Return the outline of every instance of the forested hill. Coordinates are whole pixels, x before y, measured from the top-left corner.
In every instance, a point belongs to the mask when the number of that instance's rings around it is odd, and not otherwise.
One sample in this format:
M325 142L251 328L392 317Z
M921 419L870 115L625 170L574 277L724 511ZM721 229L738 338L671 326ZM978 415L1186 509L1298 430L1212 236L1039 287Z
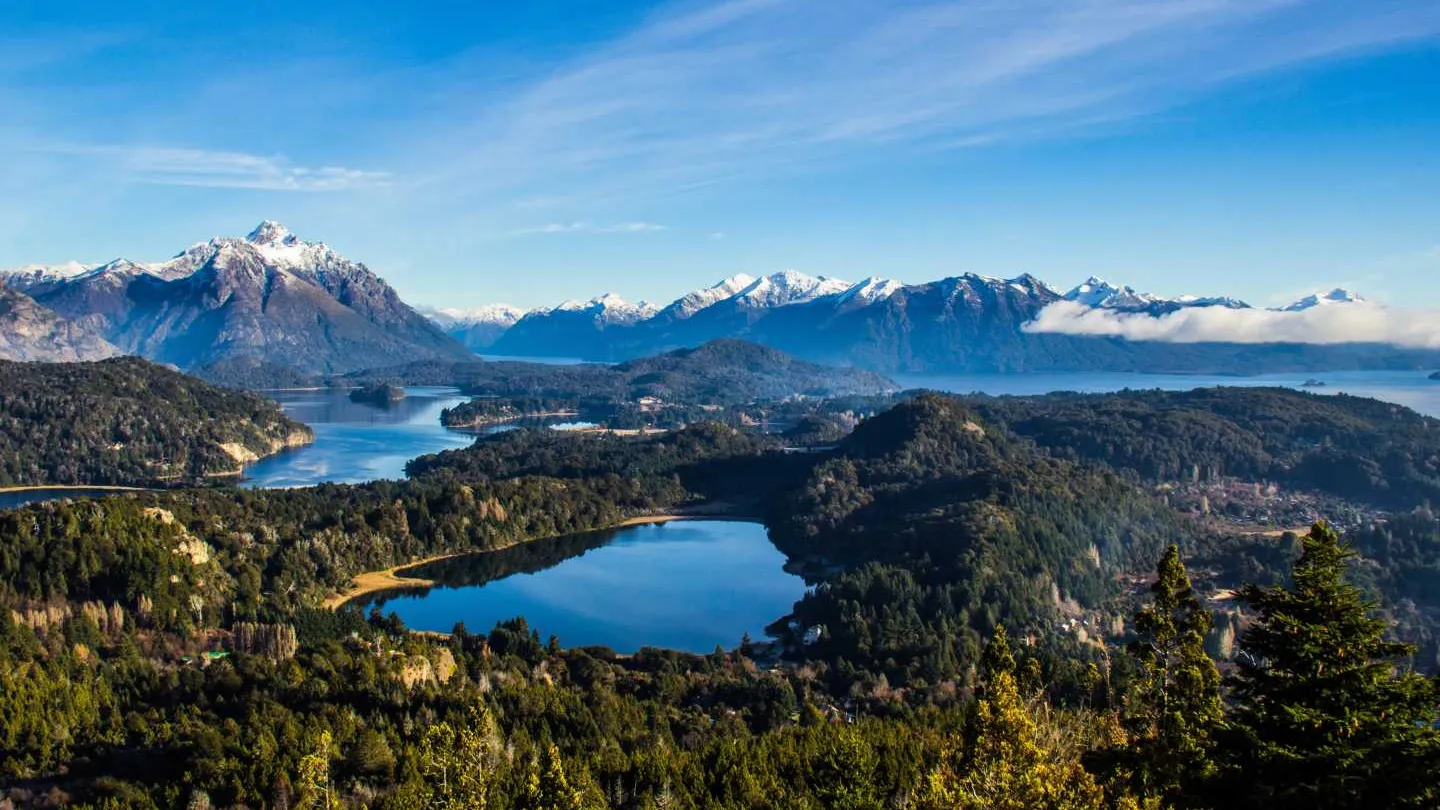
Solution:
M0 485L175 485L235 473L243 462L313 440L309 428L284 416L276 404L256 395L224 389L141 359L124 357L92 363L32 363L0 362Z
M614 402L629 401L648 396L695 405L730 405L797 395L822 396L872 395L897 390L896 384L881 375L853 368L829 366L799 360L777 350L739 340L716 340L694 349L683 349L612 366L594 364L562 365L516 362L447 363L430 361L353 373L340 379L344 384L393 383L408 385L457 385L468 392L490 396L567 398Z
M1059 457L1097 461L1154 481L1234 479L1278 482L1384 508L1407 510L1426 503L1440 503L1440 422L1398 405L1349 395L1322 395L1277 388L1206 388L1186 392L1138 391L1091 395L1061 394L1022 398L974 398L966 400L984 419L1030 439Z
M794 394L823 396L883 392L897 387L882 375L856 369L822 365L801 360L775 349L741 340L725 339L712 341L693 349L683 349L620 364L614 369L627 377L631 388L661 396L674 396L688 401L733 399L738 394L749 399L779 399Z

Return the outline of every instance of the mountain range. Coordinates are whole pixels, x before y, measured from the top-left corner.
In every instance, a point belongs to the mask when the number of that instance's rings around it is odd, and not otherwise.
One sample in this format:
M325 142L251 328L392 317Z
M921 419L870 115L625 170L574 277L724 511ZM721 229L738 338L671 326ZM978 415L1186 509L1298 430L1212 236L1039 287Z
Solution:
M1174 343L1028 331L1026 327L1047 307L1065 301L1090 310L1157 316L1198 308L1258 309L1231 297L1159 297L1093 277L1064 293L1028 274L1006 279L969 274L914 285L874 276L857 283L787 271L760 278L738 275L684 295L664 307L628 303L612 293L594 299L521 313L506 307L503 320L484 312L444 325L451 334L474 349L501 356L558 356L614 363L725 338L738 338L765 344L813 361L857 365L885 372L1140 371L1234 373L1380 367L1423 367L1440 362L1440 354L1373 344L1314 345L1298 343L1274 344ZM1275 311L1294 313L1321 306L1367 304L1361 297L1344 289L1309 296ZM484 344L468 340L475 331L484 331Z
M26 335L44 332L56 359L92 359L118 353L133 354L190 370L241 357L311 373L331 373L419 359L469 358L471 353L434 323L404 303L392 288L362 264L347 259L323 243L302 241L278 223L265 221L244 238L217 238L191 246L167 261L149 263L118 259L93 268L73 263L54 267L32 266L0 275L12 313L26 313L24 325L13 315L0 318L0 346L30 343ZM18 357L21 352L3 349L3 356Z
M473 309L414 310L379 276L323 243L302 240L277 223L266 220L244 238L216 238L192 245L166 261L31 266L0 273L0 359L85 360L131 353L226 381L298 379L429 360L471 361L476 351L507 357L552 357L616 363L727 339L745 339L812 361L897 373L1064 371L1129 371L1226 374L1366 368L1432 368L1440 364L1440 352L1376 344L1172 342L1036 330L1036 319L1049 307L1066 304L1079 313L1158 317L1207 309L1267 312L1283 318L1319 307L1364 307L1367 302L1345 289L1316 294L1269 312L1230 297L1160 297L1094 277L1064 293L1029 274L1006 279L966 274L915 285L875 276L856 283L789 270L761 277L738 274L662 305L628 302L613 293L530 311L499 304Z

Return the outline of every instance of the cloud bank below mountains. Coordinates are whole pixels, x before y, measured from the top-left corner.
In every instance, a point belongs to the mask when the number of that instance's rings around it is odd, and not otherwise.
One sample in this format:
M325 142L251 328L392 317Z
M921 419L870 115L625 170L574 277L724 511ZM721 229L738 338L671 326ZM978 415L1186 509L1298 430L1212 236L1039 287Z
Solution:
M1320 344L1371 343L1430 349L1440 348L1440 311L1396 309L1368 303L1338 305L1291 312L1262 309L1232 309L1221 307L1192 307L1160 315L1095 308L1072 302L1058 302L1047 307L1022 328L1027 332L1087 336L1120 337L1128 340L1179 343L1232 343L1251 344L1284 343Z

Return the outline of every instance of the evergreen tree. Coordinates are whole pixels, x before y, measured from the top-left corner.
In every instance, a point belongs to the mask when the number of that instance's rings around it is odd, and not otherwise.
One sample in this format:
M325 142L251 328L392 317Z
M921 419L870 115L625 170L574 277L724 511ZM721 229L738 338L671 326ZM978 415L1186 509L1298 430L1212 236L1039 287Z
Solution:
M1158 797L1183 806L1195 787L1214 775L1213 751L1215 735L1223 720L1219 672L1205 650L1205 639L1214 619L1195 596L1177 546L1171 544L1158 565L1152 603L1138 611L1135 618L1137 637L1128 648L1137 670L1122 715L1127 737L1123 759L1130 768L1132 786L1140 797Z
M1303 541L1290 588L1247 588L1244 595L1259 617L1242 638L1238 673L1231 681L1237 731L1227 806L1306 810L1440 807L1440 785L1435 778L1437 712L1435 687L1423 677L1399 669L1397 662L1412 652L1410 646L1386 640L1384 622L1372 616L1374 606L1345 577L1352 553L1325 524L1317 524Z

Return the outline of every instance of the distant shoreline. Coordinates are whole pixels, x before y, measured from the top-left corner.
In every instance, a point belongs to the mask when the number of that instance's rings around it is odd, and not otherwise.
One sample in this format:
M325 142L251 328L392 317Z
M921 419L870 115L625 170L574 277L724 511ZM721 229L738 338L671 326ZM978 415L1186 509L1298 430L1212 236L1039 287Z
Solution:
M422 558L380 570L360 573L353 578L347 590L327 597L323 604L326 609L335 610L362 597L379 592L395 590L411 590L436 586L436 582L426 578L403 576L401 571L453 558L501 551L518 545L564 535L549 535L519 540L489 549L446 553ZM665 513L632 517L607 526L565 533L577 534L680 521L708 520L738 522L760 522L758 518L727 514L688 513Z
M133 492L163 491L159 488L149 487L110 485L87 485L83 484L63 485L50 485L41 484L35 485L0 486L0 494L17 492L48 491L52 490L59 491L94 490L102 491Z

